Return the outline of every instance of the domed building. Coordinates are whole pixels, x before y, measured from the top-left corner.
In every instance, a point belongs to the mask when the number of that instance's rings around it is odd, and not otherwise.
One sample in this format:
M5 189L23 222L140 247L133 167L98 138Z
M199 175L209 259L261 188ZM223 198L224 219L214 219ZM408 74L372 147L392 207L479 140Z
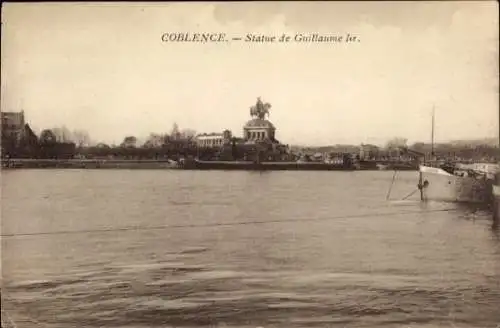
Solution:
M273 141L275 140L275 134L276 128L269 120L257 118L254 118L246 123L243 128L243 135L246 142L250 143L264 141L266 140Z
M287 145L281 144L275 137L276 127L265 117L269 115L269 110L272 106L268 103L264 103L258 98L256 104L250 108L250 112L251 120L247 121L243 128L243 134L242 138L237 138L232 136L229 129L222 134L205 134L197 136L198 148L218 148L215 158L222 160L249 160L270 161L283 160L288 158L289 149Z
M263 103L259 96L255 105L250 108L251 120L247 121L243 128L242 149L244 149L245 156L247 159L257 157L261 160L282 160L287 158L288 151L288 147L280 143L275 137L276 127L265 117L269 115L269 111L272 106L268 103Z

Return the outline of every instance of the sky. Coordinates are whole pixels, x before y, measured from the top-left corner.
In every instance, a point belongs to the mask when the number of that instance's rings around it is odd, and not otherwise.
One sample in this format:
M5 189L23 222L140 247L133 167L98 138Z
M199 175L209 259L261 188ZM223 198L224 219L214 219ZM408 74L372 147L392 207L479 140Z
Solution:
M498 38L498 3L494 1L447 2L338 2L130 3L4 3L2 8L1 111L25 111L27 122L37 130L61 126L88 131L94 141L119 144L127 134L142 138L152 133L170 132L175 121L180 127L208 133L231 129L234 135L242 135L242 126L250 119L249 110L258 97L272 105L269 118L277 128L276 136L282 143L316 145L373 143L382 144L396 136L408 138L410 142L431 140L431 110L435 107L435 141L497 137L499 129ZM162 34L177 32L226 33L228 39L252 34L279 35L311 34L344 36L348 33L357 37L360 42L322 43L250 43L242 41L200 43L162 42Z

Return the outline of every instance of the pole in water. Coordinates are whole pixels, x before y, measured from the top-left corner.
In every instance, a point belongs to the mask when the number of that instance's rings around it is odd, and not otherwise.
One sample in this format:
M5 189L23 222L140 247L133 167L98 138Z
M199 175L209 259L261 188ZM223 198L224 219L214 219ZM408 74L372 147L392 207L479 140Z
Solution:
M419 190L417 189L413 191L402 199L402 200L406 200L407 199L417 192Z
M420 198L422 202L424 200L423 187L423 179L422 172L419 172L419 181L418 188L420 191Z
M386 200L390 200L389 199L391 192L395 179L397 172L397 170L394 170L394 172L390 187L386 196Z

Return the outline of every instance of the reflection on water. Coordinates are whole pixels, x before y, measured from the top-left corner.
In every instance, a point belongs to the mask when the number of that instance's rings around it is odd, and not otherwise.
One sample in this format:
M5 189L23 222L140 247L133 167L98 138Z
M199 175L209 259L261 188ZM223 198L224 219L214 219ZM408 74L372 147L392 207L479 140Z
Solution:
M392 172L234 172L33 170L29 171L10 171L3 175L2 208L3 307L19 327L398 327L497 327L500 317L500 242L498 230L492 229L489 214L480 209L437 203L420 204L417 197L399 201L415 188L415 172L400 173L391 193L393 201L384 200L392 177Z

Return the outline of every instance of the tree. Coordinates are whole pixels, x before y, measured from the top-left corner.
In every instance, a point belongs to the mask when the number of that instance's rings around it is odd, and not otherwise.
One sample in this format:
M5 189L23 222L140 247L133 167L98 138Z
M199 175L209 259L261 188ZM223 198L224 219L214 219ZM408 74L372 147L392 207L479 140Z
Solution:
M196 131L192 129L186 128L187 129L183 129L180 134L181 138L186 139L194 139L194 138L196 135Z
M72 140L77 146L78 147L86 147L90 146L91 142L91 140L90 136L88 132L84 130L74 130L72 133Z
M41 132L40 139L40 149L42 158L70 158L74 156L75 152L75 143L70 142L59 143L56 134L50 129L46 129Z
M7 133L5 129L1 129L1 154L2 158L6 156L10 157L15 153L16 145L16 140L14 135Z
M37 157L39 150L40 150L38 136L34 133L29 124L25 124L24 128L24 132L19 144L20 156L23 157Z
M121 143L121 147L130 148L135 148L137 143L137 138L134 136L129 136L125 137L123 142Z
M161 144L165 146L170 144L171 138L169 134L164 134L163 137L163 144Z
M56 141L62 143L69 143L73 141L72 138L72 134L67 127L63 126L61 127L56 127L51 129L56 138Z
M149 137L146 140L143 146L143 147L148 148L155 148L160 147L164 144L164 140L165 136L160 134L152 133L151 133Z
M177 124L178 123L174 123L170 134L171 139L178 140L176 139L180 139L180 133L179 128Z
M46 129L41 132L40 137L39 139L41 144L53 144L57 142L57 138L53 131L49 129Z
M425 144L426 143L420 142L415 142L410 148L415 151L422 153L425 153L427 148Z
M387 142L386 147L388 150L402 148L406 148L407 146L407 139L405 138L400 137L396 137L391 139Z

